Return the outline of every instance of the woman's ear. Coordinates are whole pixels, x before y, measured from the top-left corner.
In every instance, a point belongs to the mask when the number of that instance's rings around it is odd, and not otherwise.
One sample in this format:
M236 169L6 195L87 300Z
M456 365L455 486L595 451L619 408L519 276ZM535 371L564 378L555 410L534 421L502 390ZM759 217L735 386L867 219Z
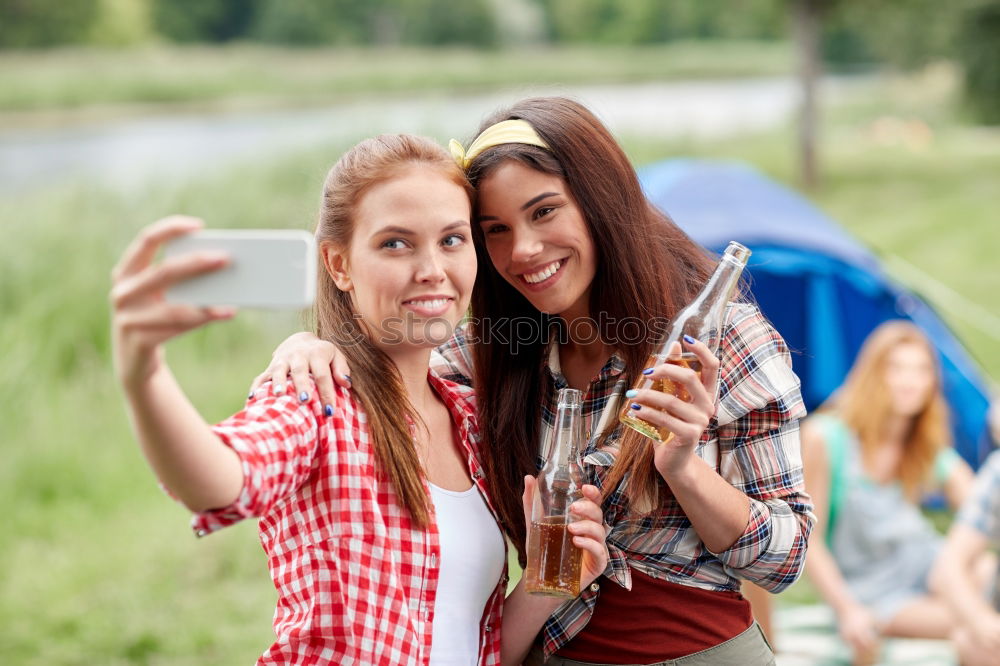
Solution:
M324 242L321 246L321 252L325 268L339 290L349 292L353 290L353 283L350 277L349 261L346 250L340 248L329 242Z

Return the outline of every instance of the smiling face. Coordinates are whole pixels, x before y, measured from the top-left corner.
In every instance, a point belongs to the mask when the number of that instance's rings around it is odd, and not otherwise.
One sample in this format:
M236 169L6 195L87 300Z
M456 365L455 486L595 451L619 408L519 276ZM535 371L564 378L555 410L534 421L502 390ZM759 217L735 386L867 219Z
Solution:
M350 293L355 311L361 316L374 344L385 351L404 345L434 347L446 341L467 310L477 269L475 252L471 239L471 205L465 190L439 171L424 165L405 169L393 178L371 187L360 200L355 210L350 247L344 250L327 243L322 249L327 269L339 289Z
M484 235L486 248L496 271L541 312L571 316L589 315L589 296L597 265L596 249L582 212L562 178L529 167L517 161L507 161L479 181L479 214L477 221Z
M885 361L884 378L893 412L900 416L912 417L920 413L926 406L931 397L937 382L935 363L924 346L913 342L903 342L890 351Z

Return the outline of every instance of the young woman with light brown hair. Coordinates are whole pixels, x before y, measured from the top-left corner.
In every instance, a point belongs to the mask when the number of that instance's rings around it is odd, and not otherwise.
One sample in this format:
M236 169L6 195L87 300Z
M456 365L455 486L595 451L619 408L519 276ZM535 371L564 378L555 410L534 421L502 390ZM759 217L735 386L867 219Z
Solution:
M520 661L554 604L549 598L529 598L520 585L506 600L518 610L502 620L507 586L505 541L498 526L493 494L483 478L473 390L429 373L429 357L441 336L447 338L466 312L477 272L471 225L471 187L446 151L427 138L387 134L358 144L338 161L327 176L316 233L320 253L316 335L340 345L356 372L353 389L339 388L322 403L311 384L295 394L266 390L252 394L243 410L213 427L203 420L171 374L163 355L164 342L188 330L234 315L231 309L193 307L165 302L164 291L178 281L222 268L225 256L194 254L152 261L161 243L201 227L199 219L172 216L147 228L126 251L112 274L114 362L141 448L162 484L195 514L193 525L199 536L255 516L278 598L274 618L275 641L257 664L365 664L445 666L489 666ZM573 543L584 550L580 579L587 585L606 568L607 556L597 488L584 486L584 497L571 505Z
M951 446L947 409L941 390L937 356L927 337L912 323L900 320L883 323L867 338L845 382L821 410L803 424L802 435L807 488L816 504L817 524L811 536L807 564L808 574L836 613L841 637L850 645L859 663L873 660L881 636L948 638L954 618L944 601L928 592L928 578L942 539L922 514L919 505L925 491L943 490L952 508L958 508L973 479L972 471Z

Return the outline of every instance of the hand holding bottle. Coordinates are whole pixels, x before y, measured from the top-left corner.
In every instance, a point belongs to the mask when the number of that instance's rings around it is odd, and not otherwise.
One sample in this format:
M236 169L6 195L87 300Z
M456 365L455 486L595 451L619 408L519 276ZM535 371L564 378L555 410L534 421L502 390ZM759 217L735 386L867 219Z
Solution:
M654 441L654 463L661 475L667 480L687 463L716 409L715 398L718 386L719 360L705 344L687 337L683 342L683 350L675 347L669 358L682 357L682 362L671 360L647 369L644 374L647 379L671 385L672 390L632 389L625 394L630 408L637 418L665 432L673 433L664 441Z
M609 557L606 541L606 531L603 521L603 513L601 509L601 493L597 487L589 484L581 485L583 498L574 502L569 509L574 519L566 529L573 535L571 543L583 551L580 572L580 589L584 588L598 578L607 567ZM530 533L532 508L538 480L531 476L525 476L525 488L522 497L526 525Z

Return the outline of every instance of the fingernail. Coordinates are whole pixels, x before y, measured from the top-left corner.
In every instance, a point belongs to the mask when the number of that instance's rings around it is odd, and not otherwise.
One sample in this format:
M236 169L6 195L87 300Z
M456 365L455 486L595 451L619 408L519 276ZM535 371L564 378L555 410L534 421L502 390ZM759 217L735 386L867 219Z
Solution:
M254 397L255 393L255 391L253 390L251 390L248 395L247 398L250 399Z
M348 375L343 375L344 379L350 384L352 383L351 377Z
M627 398L633 398L637 395L638 391L634 389L629 389L631 390L626 391L625 396Z
M654 368L648 368L644 370L643 370L642 374L645 375L649 375L653 373L654 372Z
M641 406L639 404L633 403L631 405L631 409L636 410L642 409L641 408Z
M283 384L275 384L273 387L273 393L276 395L280 395L284 393L285 392L285 388Z
M299 394L299 398L300 402L306 402L309 398L309 394L304 391Z
M327 417L331 417L333 414L333 409L331 405L327 403L324 407L324 412Z
M688 335L684 335L683 338L686 343L690 344L694 344L696 341L694 338Z

